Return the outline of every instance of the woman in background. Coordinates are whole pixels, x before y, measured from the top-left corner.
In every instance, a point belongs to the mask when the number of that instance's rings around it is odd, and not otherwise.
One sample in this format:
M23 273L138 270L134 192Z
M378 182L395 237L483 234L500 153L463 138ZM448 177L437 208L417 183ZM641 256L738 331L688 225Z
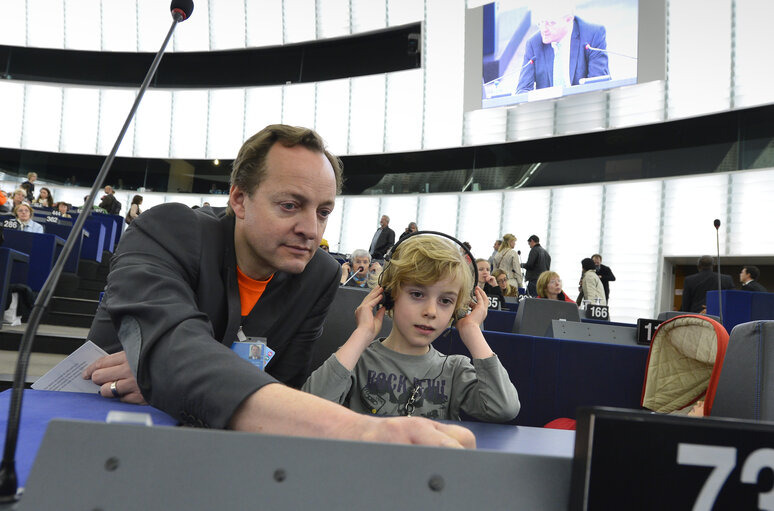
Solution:
M596 266L591 258L584 258L581 262L582 266L581 289L584 300L588 300L591 304L607 305L603 285L599 277L596 273Z
M541 273L536 283L536 287L538 298L552 299L574 303L576 302L566 295L562 289L562 281L558 273L551 271L546 271Z
M126 217L126 223L129 224L141 213L140 206L143 201L143 197L140 195L135 195L132 200L129 210Z
M61 218L72 218L72 217L68 212L69 208L69 204L65 202L59 202L55 204L56 209L59 213Z
M409 235L413 233L418 231L418 227L416 222L410 222L407 227L404 231L399 237L399 241L402 240Z
M33 204L39 204L46 207L54 208L54 203L51 191L47 187L42 187L40 190L39 195L37 199L33 201Z
M514 287L509 284L507 274L502 270L496 270L493 274L502 293L503 297L519 297L518 289Z
M520 258L518 252L514 249L517 238L512 234L508 233L503 236L503 240L497 253L494 257L494 271L503 270L507 276L509 285L517 289L523 287L523 277Z

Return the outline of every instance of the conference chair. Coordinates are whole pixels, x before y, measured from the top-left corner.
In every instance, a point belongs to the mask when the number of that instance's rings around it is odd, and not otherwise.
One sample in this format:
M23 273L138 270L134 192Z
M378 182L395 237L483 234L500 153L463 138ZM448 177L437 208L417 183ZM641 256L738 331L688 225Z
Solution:
M733 328L728 344L722 370L719 377L711 415L714 416L753 420L774 421L774 336L774 321L754 321L740 324Z
M546 336L548 331L552 324L552 320L559 319L570 321L580 322L580 314L577 306L573 303L556 300L532 298L526 298L520 302L514 323L513 329L513 333L536 336Z

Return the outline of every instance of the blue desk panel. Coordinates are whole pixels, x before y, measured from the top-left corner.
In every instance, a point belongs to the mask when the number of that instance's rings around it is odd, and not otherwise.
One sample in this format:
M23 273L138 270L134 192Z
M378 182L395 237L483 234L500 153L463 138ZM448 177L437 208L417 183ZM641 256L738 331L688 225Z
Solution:
M645 346L633 346L559 339L495 332L483 331L487 341L506 369L519 394L522 409L512 424L540 427L554 419L562 417L576 418L576 408L580 406L593 405L640 409L640 399L649 348ZM455 329L446 340L442 337L434 343L434 347L443 353L470 355Z
M33 291L40 291L51 270L56 259L59 255L64 244L64 239L52 234L42 234L10 230L4 232L4 246L29 255L29 267L27 283Z
M755 292L736 290L723 290L721 295L723 310L723 325L729 333L738 324L759 320L774 320L774 293ZM707 314L717 316L719 312L718 290L707 291L706 300Z
M24 486L50 419L59 418L77 419L104 422L109 411L114 410L120 411L146 413L150 414L155 425L176 425L176 421L166 414L149 406L127 404L113 399L107 399L94 394L25 390L24 394L19 440L17 445L16 466L19 486ZM7 415L10 404L11 390L0 392L0 420L4 439L7 423Z
M6 303L8 296L8 288L11 283L26 283L27 277L29 259L29 255L4 247L0 247L0 280L0 310L5 310Z

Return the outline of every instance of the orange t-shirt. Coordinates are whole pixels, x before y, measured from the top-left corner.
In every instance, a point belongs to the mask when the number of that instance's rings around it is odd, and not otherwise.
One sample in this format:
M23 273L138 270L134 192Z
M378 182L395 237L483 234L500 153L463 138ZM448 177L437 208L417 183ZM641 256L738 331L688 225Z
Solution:
M262 295L267 285L273 277L273 273L267 280L261 281L252 279L246 275L237 266L238 276L238 283L241 306L241 316L247 316L253 308Z

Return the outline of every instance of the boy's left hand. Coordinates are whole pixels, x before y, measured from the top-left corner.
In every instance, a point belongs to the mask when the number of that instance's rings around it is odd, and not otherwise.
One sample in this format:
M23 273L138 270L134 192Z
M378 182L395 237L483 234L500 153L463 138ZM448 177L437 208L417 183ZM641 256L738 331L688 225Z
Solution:
M480 327L487 315L488 309L488 298L484 291L476 285L475 292L476 303L471 302L472 306L472 310L467 316L457 321L457 329L459 330L470 324L475 325L477 329Z

